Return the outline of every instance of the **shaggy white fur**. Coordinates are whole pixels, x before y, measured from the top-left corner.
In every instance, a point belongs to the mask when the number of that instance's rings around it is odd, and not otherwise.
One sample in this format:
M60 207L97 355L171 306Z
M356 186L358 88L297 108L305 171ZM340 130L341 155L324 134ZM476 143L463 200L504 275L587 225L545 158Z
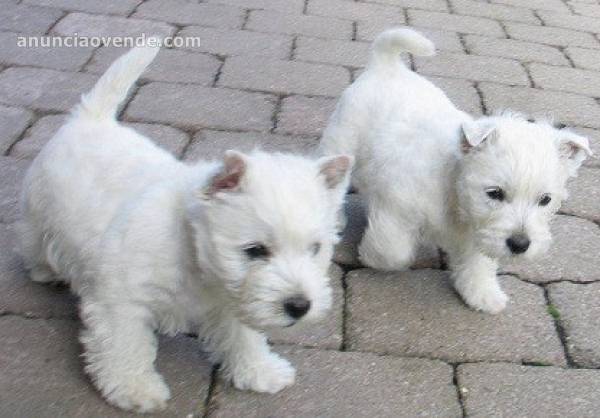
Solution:
M288 362L271 351L261 330L274 326L289 326L299 321L311 321L323 316L332 302L327 270L337 237L337 217L347 188L352 158L344 156L327 157L316 160L291 155L256 152L246 155L228 150L222 162L182 163L130 128L122 126L114 119L118 107L135 81L158 53L158 48L136 48L115 62L36 158L26 176L22 201L23 221L20 226L24 257L34 281L45 282L57 277L68 282L81 299L82 335L87 372L108 401L122 408L145 412L163 408L170 396L168 387L153 366L157 350L156 329L163 333L196 332L237 388L273 393L293 383L296 371Z
M500 312L507 304L507 297L500 288L496 278L497 262L503 257L520 255L531 257L545 250L551 239L549 221L567 195L565 184L569 176L574 176L587 154L591 154L587 139L566 130L557 130L547 122L533 123L516 114L508 113L475 119L456 108L439 88L406 67L398 56L400 52L407 51L419 55L434 55L434 44L414 31L404 27L383 32L374 42L371 60L366 70L343 94L323 136L320 149L323 154L344 153L357 157L352 183L368 202L368 226L359 248L360 257L366 265L387 270L406 269L413 259L417 244L424 241L441 247L448 252L455 287L467 304L476 309L492 313Z

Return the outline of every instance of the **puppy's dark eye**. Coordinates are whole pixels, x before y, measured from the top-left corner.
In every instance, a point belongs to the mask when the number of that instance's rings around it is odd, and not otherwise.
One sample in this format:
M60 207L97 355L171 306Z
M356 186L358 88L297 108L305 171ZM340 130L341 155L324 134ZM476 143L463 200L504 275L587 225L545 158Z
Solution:
M249 258L253 260L256 259L268 258L271 254L270 250L263 244L259 243L254 243L244 248L244 251Z
M539 203L539 205L542 206L547 206L551 201L551 197L549 194L545 194L540 198Z
M311 245L311 251L313 255L317 255L320 252L321 248L321 244L317 242Z
M497 187L491 187L485 190L488 197L494 200L503 201L505 198L505 194L503 190L501 188Z

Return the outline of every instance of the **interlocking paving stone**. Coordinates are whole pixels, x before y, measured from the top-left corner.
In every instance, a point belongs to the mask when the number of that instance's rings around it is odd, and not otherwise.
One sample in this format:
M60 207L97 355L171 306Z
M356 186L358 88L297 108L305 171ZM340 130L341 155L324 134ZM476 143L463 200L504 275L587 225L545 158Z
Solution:
M90 90L97 80L97 76L88 74L63 72L48 69L26 68L9 68L0 74L0 102L10 105L26 106L41 110L56 111L65 111L70 109L79 101L81 94Z
M531 64L529 68L531 76L535 84L543 89L564 91L569 92L596 97L600 97L600 72L577 69L572 68L551 66L542 64Z
M575 127L574 131L588 138L589 142L593 155L585 160L583 164L585 166L596 167L600 167L600 131L594 129L588 128L583 128Z
M73 318L77 317L76 297L72 295L67 287L54 284L41 284L32 282L24 268L21 257L18 252L18 233L15 225L0 224L0 315L8 313L40 318L60 317L65 318Z
M335 39L351 40L352 34L352 22L335 18L301 15L292 15L267 11L255 10L257 11L251 11L246 25L246 29L262 32L280 33L296 35L302 35Z
M451 0L451 2L454 13L475 16L485 17L497 20L503 20L535 24L540 24L540 20L534 16L533 11L499 4L492 4L471 0Z
M582 367L595 368L600 367L600 323L597 319L600 315L600 283L583 284L575 284L567 282L548 285L550 301L560 315L559 320L566 335L568 349L570 356L576 364Z
M305 1L303 0L244 0L243 4L244 8L251 9L258 9L271 10L284 13L295 14L301 14L303 10ZM225 4L235 6L239 6L241 2L238 0L208 0L208 3Z
M358 246L362 238L367 222L364 205L359 195L355 194L347 195L344 209L346 216L346 224L341 236L341 240L336 246L333 259L338 264L355 267L361 266L358 256ZM418 249L415 259L411 268L440 268L440 258L437 249L423 247Z
M568 186L569 198L562 204L561 211L566 213L600 222L600 170L596 168L581 167L578 173L578 177L570 179Z
M426 77L432 82L441 89L449 97L456 107L466 112L473 114L482 114L481 102L480 98L472 83L464 80L436 77Z
M142 1L138 0L101 1L93 0L24 0L23 3L41 6L52 7L64 10L71 10L89 12L94 13L111 14L128 15Z
M175 27L166 23L148 20L127 18L116 16L93 15L82 13L71 13L64 18L53 28L52 32L64 36L73 36L76 34L80 37L135 37L144 34L147 36L168 36L174 33Z
M342 277L343 273L340 267L332 264L330 271L331 284L333 292L333 302L332 307L328 314L317 323L309 324L299 324L290 328L281 328L274 330L268 332L269 340L277 344L292 344L299 345L303 347L314 347L332 349L340 349L342 342L342 335L344 300L344 291L342 285Z
M94 49L93 47L24 47L17 45L23 34L8 32L0 33L0 64L7 65L20 65L52 68L62 70L78 70L90 57Z
M274 107L274 98L268 95L257 93L251 93L228 89L221 89L209 88L193 85L180 85L155 82L142 86L126 110L126 117L131 121L157 122L195 128L209 127L224 129L245 129L266 131L271 128L272 123L271 118Z
M308 14L333 17L351 20L361 20L384 19L397 16L401 16L403 13L400 7L371 3L348 2L343 0L309 0L307 11Z
M369 0L368 2L393 5L400 6L406 8L411 8L427 10L442 11L448 11L448 5L446 1L442 0L375 0L373 1Z
M78 322L69 320L34 320L9 316L0 318L0 333L3 343L0 349L0 376L0 415L7 417L55 417L59 416L80 417L132 417L140 415L125 412L108 405L94 389L83 371L80 346L77 338ZM157 367L171 388L172 398L160 416L201 416L210 381L211 368L198 347L198 342L188 337L162 338L159 345Z
M507 364L467 364L458 366L458 382L462 390L466 415L471 416L496 418L503 417L596 417L600 406L600 399L597 395L600 388L600 372L596 370L567 370L555 367L536 367Z
M18 5L11 3L3 2L0 12L0 30L21 32L29 34L44 34L64 13L59 10L49 8L35 7L24 5Z
M436 50L441 51L447 51L464 52L464 49L458 34L454 32L444 31L434 29L420 28L414 28L419 32L432 41L435 45ZM360 32L360 22L358 27Z
M504 33L500 24L496 21L484 18L468 16L460 16L446 13L432 12L411 9L408 11L409 23L417 27L430 28L463 33L480 34L490 36L504 37Z
M297 60L312 62L323 63L355 67L364 67L369 57L370 44L366 43L335 40L327 40L305 37L298 37L293 57Z
M21 184L23 180L27 166L29 165L29 161L23 161L10 157L0 156L0 223L10 223L18 220L18 201L21 188Z
M544 44L568 47L569 46L578 46L596 48L600 48L600 43L596 40L592 34L567 29L542 26L535 26L517 23L507 22L505 25L506 31L511 38Z
M207 52L222 55L248 55L261 56L279 59L288 59L292 46L292 37L284 34L269 34L238 30L228 30L213 28L207 28L196 26L188 26L179 32L178 36L182 38L193 38L197 37L201 40L200 45L189 49L194 52Z
M515 85L528 85L529 83L527 75L523 67L517 61L494 57L483 57L471 55L443 52L434 57L423 58L419 57L415 58L415 64L418 72L425 74L443 76L454 78L466 79L484 81L490 81Z
M220 159L226 150L235 149L244 152L249 152L256 148L268 151L295 152L305 153L314 148L316 144L316 140L312 138L258 133L254 132L230 132L203 130L195 135L185 155L185 160L192 161L203 159Z
M565 4L560 0L491 0L492 3L496 3L505 4L513 6L533 9L546 10L553 10L558 11L569 12L569 11Z
M24 109L4 106L0 105L0 154L6 153L12 145L27 127L32 119L33 115L30 111Z
M240 391L218 384L214 398L214 417L304 417L400 417L433 416L456 417L462 415L452 380L452 371L450 366L438 361L377 356L373 354L295 349L279 349L297 368L296 384L274 395L260 394Z
M555 27L559 27L581 31L597 33L600 33L600 20L596 18L592 17L574 15L542 10L537 13L547 26Z
M167 1L159 0L149 0L140 5L133 16L171 22L180 25L202 25L225 28L240 28L242 24L244 16L244 9L218 4L210 4L193 2L186 0L171 0Z
M570 57L573 62L575 66L583 69L596 70L596 71L600 70L600 51L582 48L574 47L570 47L565 49L566 54Z
M315 97L309 97L293 95L283 99L280 113L278 114L276 132L300 135L320 136L327 123L330 116L334 110L337 100L333 98Z
M135 123L126 123L125 125L129 126L150 139L155 143L175 156L180 157L190 140L189 134L170 126L157 124Z
M519 60L523 62L538 62L556 65L562 65L569 66L569 62L560 50L551 46L509 39L503 39L484 37L473 35L466 35L465 40L467 48L472 54L479 55L484 55L497 56Z
M563 92L547 91L531 88L502 86L490 83L481 83L480 87L489 114L497 110L510 109L526 113L533 116L544 117L551 116L554 120L573 125L600 127L600 108L593 98Z
M598 254L600 254L600 228L592 222L574 217L557 215L552 222L553 241L548 252L534 260L525 260L508 263L501 267L504 271L517 274L521 278L540 283L561 280L567 280L579 282L587 282L600 280L600 272L598 268Z
M487 361L536 362L561 365L565 364L564 353L552 319L546 309L543 289L508 276L500 277L501 285L511 299L506 309L497 315L486 314L474 311L465 306L453 290L447 273L439 270L420 270L401 273L381 273L370 270L354 270L347 274L347 345L349 349L395 355L435 357L452 361Z
M569 1L568 3L575 13L586 16L600 17L600 6L595 1L591 2Z
M350 74L345 68L326 65L288 61L268 60L246 57L232 57L227 59L222 69L218 85L223 86L279 93L292 93L309 95L338 96L350 81ZM249 67L258 69L256 71L248 72Z
M147 70L142 74L141 78L153 81L158 81L188 83L198 84L207 86L212 85L221 63L217 58L209 55L192 53L181 50L165 49L163 48ZM95 52L92 61L86 67L86 71L97 73L104 73L113 62L120 56L127 52L128 48L112 48L102 48Z

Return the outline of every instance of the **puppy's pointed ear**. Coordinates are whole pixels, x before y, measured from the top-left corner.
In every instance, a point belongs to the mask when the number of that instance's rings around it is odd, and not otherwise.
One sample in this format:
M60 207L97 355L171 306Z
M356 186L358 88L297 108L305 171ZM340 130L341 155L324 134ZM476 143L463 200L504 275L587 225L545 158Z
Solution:
M247 168L247 157L243 154L239 152L231 150L225 152L223 160L223 164L221 168L212 178L204 191L204 195L209 197L221 192L235 192L240 190L240 185Z
M569 176L577 176L577 172L582 163L587 157L592 155L592 152L589 146L589 142L587 138L565 130L560 130L558 136L557 144L561 159L566 163L569 174Z
M330 189L335 189L342 185L347 186L349 176L355 159L351 156L345 155L339 155L337 156L324 157L318 160L319 174L324 178L326 186Z
M495 130L495 125L488 121L474 121L470 122L463 122L461 125L461 149L463 154L467 154L475 148L481 146L492 134Z

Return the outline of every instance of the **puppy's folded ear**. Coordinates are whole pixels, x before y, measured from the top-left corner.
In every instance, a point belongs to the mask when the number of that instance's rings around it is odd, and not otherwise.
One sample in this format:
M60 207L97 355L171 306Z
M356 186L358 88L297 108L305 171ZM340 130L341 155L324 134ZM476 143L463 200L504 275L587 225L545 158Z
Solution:
M218 193L223 192L236 192L240 190L242 180L247 168L247 157L243 154L239 152L231 150L227 150L224 155L222 168L214 175L205 189L203 194L207 197L213 196Z
M345 155L339 155L337 156L323 157L317 161L319 169L319 174L324 178L326 186L330 189L336 189L339 187L347 187L350 173L355 159L351 156Z
M467 154L475 148L480 146L492 135L495 130L495 126L492 122L479 120L477 121L465 122L461 124L461 149L463 154Z
M592 155L592 152L589 146L589 142L587 138L565 130L560 130L558 133L557 145L561 159L565 162L570 176L577 176L577 172L582 163L587 157Z

